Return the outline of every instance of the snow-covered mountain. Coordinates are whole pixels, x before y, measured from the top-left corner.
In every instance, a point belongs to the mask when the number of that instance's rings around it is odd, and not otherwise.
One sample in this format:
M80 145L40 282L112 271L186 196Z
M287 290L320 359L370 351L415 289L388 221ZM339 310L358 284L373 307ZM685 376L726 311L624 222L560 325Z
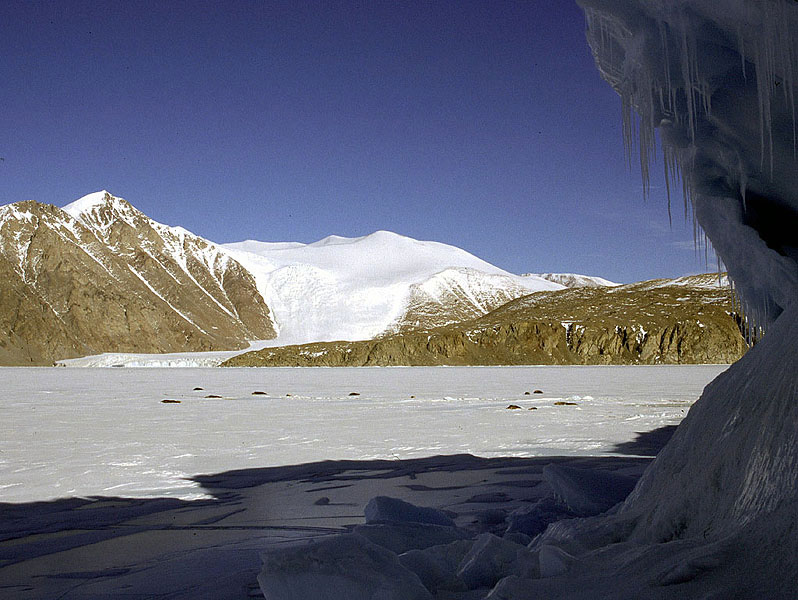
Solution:
M125 200L103 191L85 196L61 209L31 201L0 207L0 269L6 275L0 321L8 332L0 353L0 362L8 364L46 364L58 359L107 352L163 352L241 349L249 340L272 340L272 345L334 340L362 340L402 329L442 325L482 315L515 298L537 291L562 289L562 285L538 277L513 275L451 245L416 240L383 230L357 239L332 236L311 244L248 241L220 246L180 228L155 222Z
M553 364L673 364L730 363L739 359L748 348L740 329L730 286L721 286L717 275L708 274L675 279L661 279L616 286L582 286L570 289L530 294L506 303L487 314L443 326L411 328L371 340L317 343L261 349L237 355L224 364L230 366L392 366Z
M551 273L535 274L530 273L522 275L525 277L538 277L559 284L567 288L590 287L610 287L620 285L603 278L570 273Z
M379 231L363 237L351 238L331 236L310 244L247 241L222 245L226 250L252 273L265 300L272 310L279 329L278 341L281 345L320 341L369 339L386 332L408 327L441 325L482 315L513 299L537 291L563 289L562 285L536 277L521 277L502 270L457 247L436 242L417 240L386 231Z
M103 191L87 196L64 208L28 201L0 207L0 270L2 290L0 305L0 364L47 364L56 359L109 351L152 352L245 348L248 340L275 336L271 318L250 274L215 245L183 230L154 222L123 200Z

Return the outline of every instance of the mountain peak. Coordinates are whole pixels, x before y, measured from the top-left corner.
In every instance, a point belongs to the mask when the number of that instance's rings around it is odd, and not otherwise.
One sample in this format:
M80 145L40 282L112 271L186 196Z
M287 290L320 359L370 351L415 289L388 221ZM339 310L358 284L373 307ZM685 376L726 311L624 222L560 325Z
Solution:
M136 223L144 219L149 221L149 218L121 197L116 197L104 189L87 195L63 207L63 211L92 228L97 228L104 230L116 221L124 221L134 227Z
M363 243L378 243L383 244L396 243L404 241L418 241L406 236L385 230L378 230L367 235L356 237L348 237L335 235L331 235L307 245L314 247Z
M92 211L95 207L109 204L115 197L106 190L100 190L86 195L63 207L64 211L77 218L78 215Z

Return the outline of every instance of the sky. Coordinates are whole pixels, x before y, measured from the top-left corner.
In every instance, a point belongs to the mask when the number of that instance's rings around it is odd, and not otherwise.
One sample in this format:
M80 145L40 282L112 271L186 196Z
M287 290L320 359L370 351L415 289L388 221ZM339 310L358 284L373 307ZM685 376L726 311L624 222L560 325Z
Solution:
M0 6L0 120L0 204L32 199L61 206L101 188L124 198L151 217L221 243L247 239L312 242L332 234L354 237L385 229L415 238L453 244L511 272L579 272L624 282L713 270L694 246L692 222L683 215L679 196L670 227L661 169L655 165L651 193L644 201L639 169L629 167L623 150L620 99L597 73L584 34L584 15L569 0L392 2L370 1L82 2L34 2L10 0Z

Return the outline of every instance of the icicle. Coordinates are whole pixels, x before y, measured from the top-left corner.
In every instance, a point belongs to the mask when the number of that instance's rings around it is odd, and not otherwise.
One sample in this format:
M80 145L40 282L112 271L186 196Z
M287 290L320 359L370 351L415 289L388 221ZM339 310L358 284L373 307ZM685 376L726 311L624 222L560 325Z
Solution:
M741 28L739 25L737 29L737 34L738 52L741 58L741 68L744 81L747 83L746 63L745 52L745 46Z
M669 162L670 160L667 152L663 151L664 178L666 189L667 204L667 208L669 223L671 229L673 224L672 217L670 183Z
M681 68L682 84L685 94L687 105L688 129L690 133L691 140L695 140L696 123L695 122L696 115L695 104L695 100L692 88L692 77L691 68L693 63L691 53L691 46L689 42L683 15L679 14L681 34Z
M764 170L766 156L769 157L771 173L773 166L773 152L771 122L772 118L771 111L771 98L770 89L773 79L769 47L756 47L754 59L757 82L757 91L760 121L760 168Z

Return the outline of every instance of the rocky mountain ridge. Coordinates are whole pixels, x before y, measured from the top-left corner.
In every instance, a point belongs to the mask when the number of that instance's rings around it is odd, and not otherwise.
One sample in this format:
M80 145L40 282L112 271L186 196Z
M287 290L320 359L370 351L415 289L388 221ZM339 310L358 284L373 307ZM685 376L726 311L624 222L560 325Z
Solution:
M245 347L249 341L273 339L278 333L285 343L337 339L366 339L412 326L433 326L473 318L532 291L563 287L541 278L515 276L451 245L416 240L383 230L357 239L332 236L311 244L248 242L220 246L178 227L170 227L149 218L126 201L103 191L88 195L62 208L30 201L3 206L0 230L0 270L6 275L0 289L0 364L47 364L72 357L112 353L151 353L231 350Z
M387 348L400 342L401 350L371 350L363 364L401 364L418 360L422 364L511 364L518 362L598 361L586 348L605 344L587 340L573 316L563 313L564 304L583 298L611 297L615 284L599 278L568 274L512 275L456 247L381 231L359 238L329 237L311 244L248 242L220 246L184 230L155 222L124 200L104 191L83 197L61 209L32 201L0 206L0 364L47 364L74 357L110 353L154 353L231 350L245 348L249 341L278 338L281 343L356 340L345 360L319 359L319 364L347 364L361 347ZM503 350L475 329L466 332L464 323L478 323L493 313L514 324ZM517 311L535 304L536 334L525 334L526 344L544 343L557 351L535 352L512 341L531 318ZM601 361L645 362L657 353L631 351L610 359L617 351L603 351ZM556 339L561 326L543 334L547 322L575 322L562 347ZM440 347L431 346L422 360L419 341L424 334L440 340ZM607 322L605 306L591 313L592 324ZM466 335L468 342L453 341L451 335ZM305 358L294 358L284 364L305 364ZM484 340L474 346L474 336ZM665 351L663 361L673 360ZM704 359L717 360L711 352Z
M731 290L712 274L671 280L655 280L620 286L585 287L553 292L538 292L512 301L482 317L449 326L404 331L368 341L321 343L265 349L240 355L225 362L223 366L388 366L567 364L659 364L732 363L742 356L748 348L737 323Z
M0 310L0 364L51 364L54 360L109 351L136 352L199 351L247 347L247 339L268 339L276 335L268 308L263 301L250 274L215 245L187 232L152 221L125 201L100 191L62 209L30 200L0 207L0 279L3 283Z

